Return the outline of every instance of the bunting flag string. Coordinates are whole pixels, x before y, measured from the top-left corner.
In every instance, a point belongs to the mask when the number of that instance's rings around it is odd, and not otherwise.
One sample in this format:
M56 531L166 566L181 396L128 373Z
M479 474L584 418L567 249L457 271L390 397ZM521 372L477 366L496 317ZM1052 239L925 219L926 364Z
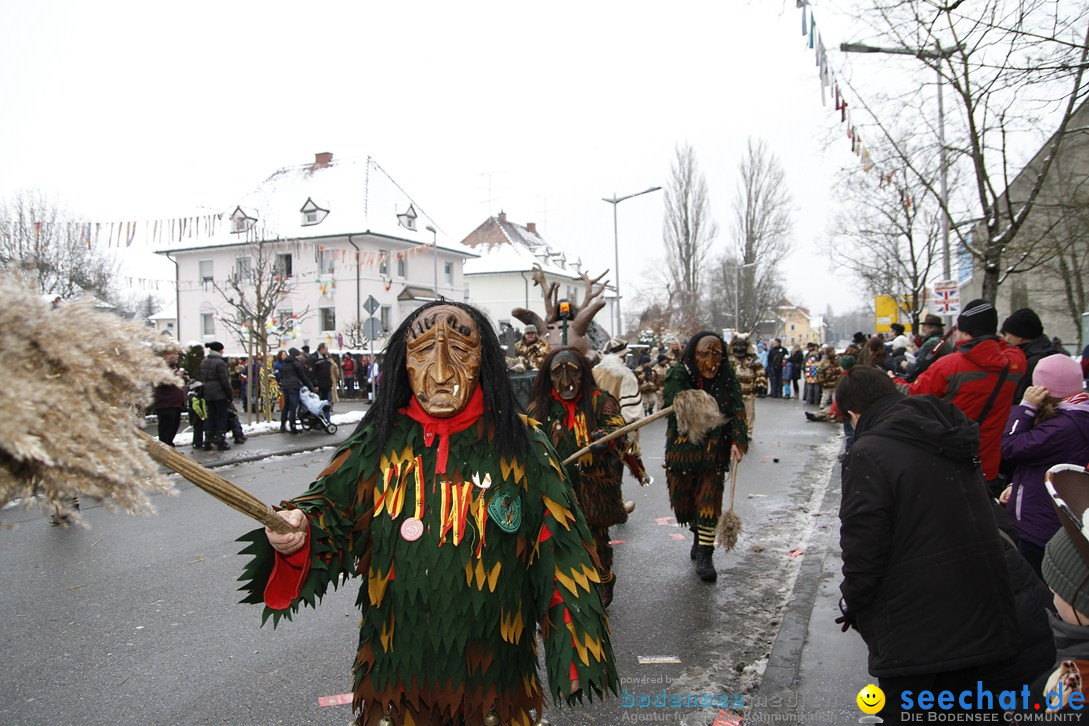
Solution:
M797 6L802 11L802 23L801 32L809 48L814 50L814 63L818 70L818 77L821 88L821 104L826 107L828 90L832 91L834 110L839 112L840 123L844 125L851 152L859 158L863 171L868 173L874 166L871 154L865 145L856 125L852 121L848 100L834 72L821 36L818 30L815 16L808 0L797 0ZM881 172L879 177L891 184L895 183L893 174Z

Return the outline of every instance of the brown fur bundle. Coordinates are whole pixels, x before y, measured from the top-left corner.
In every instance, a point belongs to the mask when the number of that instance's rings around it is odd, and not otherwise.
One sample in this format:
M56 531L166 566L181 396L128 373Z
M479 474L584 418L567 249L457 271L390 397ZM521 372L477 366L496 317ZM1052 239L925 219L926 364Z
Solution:
M678 432L692 442L702 441L710 430L726 423L726 418L721 413L717 403L713 397L705 391L694 389L688 389L677 394L673 402L673 411L676 417Z
M172 492L172 486L158 471L136 434L155 384L174 380L158 352L173 343L148 328L128 323L111 314L94 310L90 305L63 303L53 306L10 277L0 276L0 369L5 372L4 386L0 386L0 505L19 497L26 506L39 503L71 516L70 503L76 495L87 495L102 501L105 506L143 515L154 510L145 492Z

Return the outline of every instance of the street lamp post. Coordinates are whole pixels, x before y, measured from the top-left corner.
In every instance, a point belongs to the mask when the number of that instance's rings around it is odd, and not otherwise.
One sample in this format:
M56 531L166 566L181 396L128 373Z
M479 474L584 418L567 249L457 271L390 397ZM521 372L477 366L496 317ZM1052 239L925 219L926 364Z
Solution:
M437 301L439 297L438 286L437 259L437 231L435 227L428 224L425 229L433 233L433 261L434 283L434 290L435 298Z
M948 168L945 135L943 89L943 79L940 68L936 68L937 82L938 122L940 165L940 196L942 207L941 224L943 259L943 278L949 281L952 277L950 251L950 220L948 214L948 185L947 174ZM948 58L953 50L943 50L939 48L935 50L872 46L864 44L842 43L839 50L846 53L876 53L902 55L909 55L923 60L930 59Z
M618 337L622 334L620 304L621 300L620 287L620 273L617 218L617 205L621 202L639 196L660 190L661 186L654 186L643 191L619 197L614 193L614 198L603 198L604 201L613 205L614 229L615 286L616 290L616 317L614 337Z

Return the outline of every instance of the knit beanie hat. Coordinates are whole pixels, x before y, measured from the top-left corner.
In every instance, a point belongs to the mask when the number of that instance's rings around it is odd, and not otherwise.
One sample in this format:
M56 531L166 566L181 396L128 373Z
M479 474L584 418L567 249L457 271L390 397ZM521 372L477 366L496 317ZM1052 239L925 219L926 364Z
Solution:
M1038 315L1031 308L1023 308L1014 312L1003 322L1001 330L1003 334L1008 333L1024 339L1033 340L1043 335L1043 325Z
M1042 359L1038 362L1032 376L1032 385L1041 386L1047 388L1052 396L1062 399L1067 398L1081 392L1083 388L1081 365L1068 356L1060 354L1053 354Z
M216 352L220 352L224 350L223 344L217 341L209 342L205 347Z
M288 355L293 358L298 356L302 353L298 348L292 347L288 350Z
M849 370L856 365L856 360L855 356L846 354L839 357L839 365L843 371Z
M1064 600L1083 613L1089 613L1089 566L1078 551L1065 528L1060 528L1047 544L1042 565L1042 573L1046 584Z
M968 303L960 314L957 320L958 329L974 337L997 333L998 323L997 311L991 303L983 299L977 299Z

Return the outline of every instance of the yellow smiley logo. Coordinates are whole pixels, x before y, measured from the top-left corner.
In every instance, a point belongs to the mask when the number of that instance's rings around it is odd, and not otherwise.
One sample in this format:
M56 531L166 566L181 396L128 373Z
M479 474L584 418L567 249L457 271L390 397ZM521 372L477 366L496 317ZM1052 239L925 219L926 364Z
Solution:
M856 700L859 709L864 713L872 715L878 713L883 707L885 703L885 696L882 690L875 685L869 684L862 689L858 694Z

